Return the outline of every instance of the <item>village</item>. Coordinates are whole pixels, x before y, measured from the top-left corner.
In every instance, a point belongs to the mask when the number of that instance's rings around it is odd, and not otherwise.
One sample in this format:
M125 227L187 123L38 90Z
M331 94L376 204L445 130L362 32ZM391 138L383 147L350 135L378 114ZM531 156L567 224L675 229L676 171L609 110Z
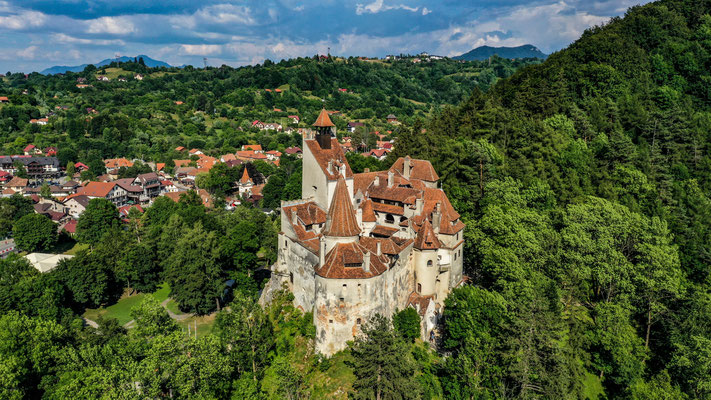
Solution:
M194 148L188 149L180 145L173 150L185 157L172 160L172 164L149 162L137 159L117 158L103 159L105 172L89 180L84 173L91 169L87 164L80 162L73 163L73 171L67 174L67 167L62 167L57 157L58 147L39 148L30 143L23 150L23 154L0 156L0 198L18 195L31 199L35 213L47 216L58 226L58 233L65 233L71 237L75 235L78 220L91 199L104 198L116 206L121 218L126 222L131 211L142 213L160 196L164 196L176 202L189 191L194 189L206 207L214 207L214 196L201 186L199 176L208 174L218 164L241 169L240 178L232 183L232 192L223 199L225 209L229 211L246 202L259 208L263 189L269 178L262 175L253 165L258 162L264 162L279 167L282 157L302 158L302 149L298 146L286 147L283 152L275 150L264 150L261 144L245 144L237 152L212 156L212 152ZM393 131L383 134L376 130L368 134L375 136L376 148L370 150L350 136L343 136L339 141L345 153L353 152L382 161L393 150L394 140L385 140ZM305 138L313 135L311 128L284 128L280 123L265 123L255 119L252 125L259 130L296 133ZM29 258L42 258L43 262L32 262L39 271L46 272L54 268L61 258L38 255ZM0 257L19 251L8 237L0 246ZM138 165L151 171L127 177L121 172ZM347 132L354 134L365 128L363 123L354 121L347 124ZM387 116L387 123L395 126L399 124L396 117L392 114ZM48 117L29 121L33 124L46 124ZM288 118L296 124L300 121L298 116L292 115ZM338 111L323 111L329 115L339 115ZM264 209L270 213L274 210Z

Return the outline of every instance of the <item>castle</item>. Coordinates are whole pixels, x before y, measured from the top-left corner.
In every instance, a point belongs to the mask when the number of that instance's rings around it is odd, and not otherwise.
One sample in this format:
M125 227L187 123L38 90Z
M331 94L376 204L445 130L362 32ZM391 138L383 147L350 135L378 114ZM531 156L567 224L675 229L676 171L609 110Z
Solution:
M273 267L273 279L277 285L286 284L293 293L295 306L306 312L312 311L316 330L316 351L329 355L343 349L348 341L353 339L362 324L378 313L388 317L409 306L414 307L422 317L421 336L426 340L435 326L444 300L452 288L462 283L463 224L444 192L438 186L439 177L430 162L406 157L398 159L388 171L353 173L335 136L335 126L323 109L313 125L317 133L303 139L302 200L282 202L277 264Z

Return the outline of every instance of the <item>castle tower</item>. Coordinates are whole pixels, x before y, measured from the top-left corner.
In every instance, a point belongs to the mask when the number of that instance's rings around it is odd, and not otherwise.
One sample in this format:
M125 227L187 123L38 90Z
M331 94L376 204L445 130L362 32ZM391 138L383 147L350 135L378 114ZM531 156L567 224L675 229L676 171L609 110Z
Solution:
M345 179L349 195L353 198L353 173L349 166L343 150L334 135L335 126L331 120L326 110L322 110L312 127L318 132L313 139L304 137L303 148L302 199L312 199L325 210L329 209L334 194L337 181L340 177Z
M439 273L438 250L442 246L432 226L426 218L419 230L414 242L414 260L416 277L415 282L415 291L422 296L426 296L435 295L437 288L437 278Z
M331 149L332 130L335 126L332 122L328 114L325 109L322 109L317 119L313 125L317 130L316 139L322 150L323 149Z
M326 223L322 233L325 238L326 253L332 249L335 244L340 243L352 243L357 241L361 231L347 186L343 177L341 175L338 179L327 217ZM322 244L322 251L324 246Z

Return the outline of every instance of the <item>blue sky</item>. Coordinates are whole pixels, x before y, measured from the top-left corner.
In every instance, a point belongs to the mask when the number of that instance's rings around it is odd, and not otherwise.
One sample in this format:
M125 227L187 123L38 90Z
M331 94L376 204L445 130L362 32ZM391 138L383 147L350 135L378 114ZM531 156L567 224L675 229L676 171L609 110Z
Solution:
M466 1L444 0L248 0L235 1L222 0L0 0L0 71L35 71L54 65L72 65L95 62L118 55L146 54L174 65L190 64L202 65L202 58L207 56L209 65L241 65L259 63L268 58L273 60L324 53L330 48L334 55L383 56L387 54L428 52L448 56L458 55L480 45L509 46L531 43L548 53L563 48L576 39L587 27L603 23L613 16L622 15L628 7L649 2L644 0L472 0Z

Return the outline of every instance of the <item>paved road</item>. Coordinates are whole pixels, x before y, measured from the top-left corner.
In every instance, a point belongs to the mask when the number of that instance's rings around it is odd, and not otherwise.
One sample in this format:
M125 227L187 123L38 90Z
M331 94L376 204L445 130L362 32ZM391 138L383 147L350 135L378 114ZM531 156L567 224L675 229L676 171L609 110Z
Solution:
M9 254L16 251L14 239L5 239L0 241L0 257L4 258Z

